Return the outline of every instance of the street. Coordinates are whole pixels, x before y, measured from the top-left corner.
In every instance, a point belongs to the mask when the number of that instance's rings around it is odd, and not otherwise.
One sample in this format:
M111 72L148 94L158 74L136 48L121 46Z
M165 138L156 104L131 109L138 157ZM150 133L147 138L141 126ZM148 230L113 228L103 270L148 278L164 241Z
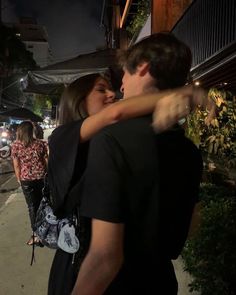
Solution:
M3 184L2 183L1 189L5 189L6 193L1 193L1 200L0 215L0 234L1 238L0 251L0 284L1 288L0 293L2 295L11 295L15 294L20 295L43 295L47 294L47 284L50 268L54 254L54 251L46 247L42 248L37 247L35 250L35 263L31 266L32 247L26 245L26 242L29 238L31 234L31 230L28 211L25 199L20 188L13 191L13 189L19 187L16 182L16 178L13 176Z
M1 159L0 157L0 186L5 182L12 176L13 172L12 162L10 157L6 159Z
M11 158L10 157L7 159L0 159L0 208L3 206L9 197L15 190L19 188L19 184L18 184L14 175Z

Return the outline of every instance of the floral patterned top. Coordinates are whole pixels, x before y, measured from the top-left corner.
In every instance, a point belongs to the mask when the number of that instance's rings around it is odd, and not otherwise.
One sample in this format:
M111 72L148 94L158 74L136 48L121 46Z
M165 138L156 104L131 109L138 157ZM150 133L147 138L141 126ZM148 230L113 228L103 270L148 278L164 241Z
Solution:
M13 142L12 146L11 147L11 154L12 158L14 158L18 159L20 167L20 180L31 180L42 179L44 176L46 172L46 164L45 159L47 156L47 144L46 142L41 140L35 139L32 144L27 147L25 147L23 143L17 140Z

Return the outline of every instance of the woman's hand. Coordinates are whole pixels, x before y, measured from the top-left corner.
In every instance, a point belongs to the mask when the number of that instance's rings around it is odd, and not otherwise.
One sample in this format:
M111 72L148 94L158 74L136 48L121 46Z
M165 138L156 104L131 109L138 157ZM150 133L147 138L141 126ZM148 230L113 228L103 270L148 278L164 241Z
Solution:
M198 107L202 109L207 109L208 113L208 116L205 123L208 125L215 116L215 112L216 106L212 99L208 98L207 93L203 89L199 88L195 88L192 86L186 86L188 87L181 88L157 101L154 113L153 114L153 127L156 132L161 132L169 128L175 124L182 120Z

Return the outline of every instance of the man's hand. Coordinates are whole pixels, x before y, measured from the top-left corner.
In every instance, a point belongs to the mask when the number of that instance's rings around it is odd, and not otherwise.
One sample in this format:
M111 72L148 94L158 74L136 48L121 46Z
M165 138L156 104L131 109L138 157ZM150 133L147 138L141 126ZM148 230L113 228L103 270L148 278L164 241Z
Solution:
M209 98L204 90L200 88L195 88L192 86L187 86L176 90L176 91L171 94L164 97L157 102L155 110L153 114L153 127L156 132L161 132L169 128L175 124L179 121L187 116L199 106L202 110L206 109L208 112L208 116L206 120L206 124L209 124L215 116L216 105L213 100Z

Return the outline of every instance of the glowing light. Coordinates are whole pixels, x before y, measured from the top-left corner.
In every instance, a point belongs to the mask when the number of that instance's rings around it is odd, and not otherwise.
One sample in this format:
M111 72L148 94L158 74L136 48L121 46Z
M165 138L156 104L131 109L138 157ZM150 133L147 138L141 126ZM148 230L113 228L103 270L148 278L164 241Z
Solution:
M7 137L8 135L8 133L4 131L3 131L1 135L3 137Z
M124 23L127 16L127 14L132 3L132 2L131 0L127 0L126 3L123 14L122 15L120 23L120 28L122 28Z
M200 84L199 80L198 82L197 80L194 84L196 85L194 86L199 86Z

